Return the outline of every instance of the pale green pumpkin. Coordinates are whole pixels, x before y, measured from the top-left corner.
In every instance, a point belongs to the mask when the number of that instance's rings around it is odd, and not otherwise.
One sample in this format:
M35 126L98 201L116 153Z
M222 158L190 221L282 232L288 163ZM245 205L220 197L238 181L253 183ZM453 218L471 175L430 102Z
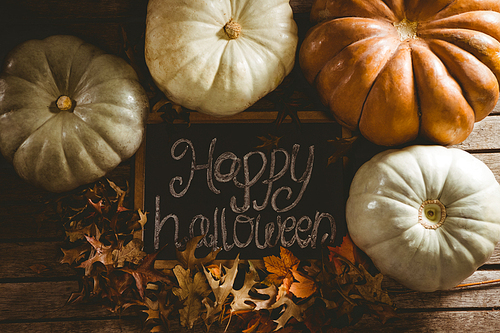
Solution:
M399 150L388 150L375 156L358 170L351 185L346 211L348 230L355 244L369 256L380 271L412 289L422 291L430 291L452 288L470 275L490 257L500 237L500 187L490 169L482 162L465 151L439 146L414 146Z
M98 179L134 154L142 141L149 102L144 90L138 81L136 73L126 61L114 55L108 54L76 37L59 35L40 40L30 40L16 47L6 58L0 78L0 151L13 165L16 171L22 178L35 185L56 192L67 191Z

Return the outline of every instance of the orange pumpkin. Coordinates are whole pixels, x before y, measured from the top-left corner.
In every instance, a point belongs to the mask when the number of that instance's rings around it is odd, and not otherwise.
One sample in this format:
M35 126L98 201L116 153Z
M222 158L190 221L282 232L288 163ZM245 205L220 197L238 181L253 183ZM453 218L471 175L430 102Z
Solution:
M472 131L474 124L488 115L496 104L499 94L500 66L500 0L316 0L311 11L311 20L317 23L308 33L301 47L299 57L300 64L306 79L316 87L323 103L329 108L339 123L352 130L359 129L362 135L376 144L390 146L404 143L419 137L444 145L461 143Z

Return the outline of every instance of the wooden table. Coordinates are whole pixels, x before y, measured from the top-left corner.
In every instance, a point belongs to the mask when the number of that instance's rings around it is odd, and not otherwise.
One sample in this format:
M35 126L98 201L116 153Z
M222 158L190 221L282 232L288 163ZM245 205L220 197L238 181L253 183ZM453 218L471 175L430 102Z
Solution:
M52 194L28 185L19 178L10 164L1 157L0 162L0 332L141 332L144 317L131 310L119 317L96 304L65 305L70 294L79 290L78 276L70 267L59 263L61 258L60 245L64 237L64 229L56 223L44 221L41 217L47 202L53 198ZM124 30L132 44L143 37L147 0L2 0L0 4L0 60L16 45L28 39L41 38L55 34L70 34L78 36L109 52L125 57L123 35ZM345 331L366 331L385 332L393 331L420 332L495 331L500 329L500 296L500 283L431 293L399 292L390 294L398 309L400 320L383 325L375 319L365 316L360 322ZM500 182L500 113L497 105L497 110L476 126L473 133L466 141L458 146L472 153L490 167ZM465 282L485 281L500 278L500 248L492 258ZM124 162L108 176L120 185L133 179L133 159ZM291 4L298 22L307 22L312 0L292 0ZM385 284L388 288L402 290L401 286L387 278ZM307 30L307 24L299 25L302 34Z

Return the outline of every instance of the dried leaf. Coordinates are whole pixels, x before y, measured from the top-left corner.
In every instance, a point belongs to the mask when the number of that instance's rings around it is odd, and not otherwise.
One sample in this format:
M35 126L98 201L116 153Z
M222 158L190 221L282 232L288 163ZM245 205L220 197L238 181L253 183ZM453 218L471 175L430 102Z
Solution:
M366 283L362 284L356 284L356 288L362 297L366 300L372 302L378 302L387 304L392 306L392 302L387 292L382 287L383 275L380 273L374 276L373 276L362 266L359 267L363 274L365 279L366 279Z
M85 235L85 237L95 250L91 251L91 256L85 261L80 264L77 268L85 268L86 275L89 275L90 270L93 264L97 262L100 262L106 266L114 264L112 253L113 249L112 245L108 245L106 246L95 238L91 237Z
M273 304L271 308L274 309L284 306L281 310L280 315L278 319L274 320L278 325L276 330L283 328L291 318L295 318L297 321L302 322L303 320L303 315L307 308L314 302L314 297L307 302L303 304L297 305L288 295L284 295L286 296L280 298L277 302Z
M168 276L162 274L158 271L154 269L154 263L160 251L150 254L146 255L143 259L140 265L136 268L130 268L128 267L122 268L122 270L132 275L135 279L137 288L141 297L144 298L144 287L150 282L157 282L161 281L168 285L172 285L172 282Z
M199 317L203 310L202 299L210 294L210 288L201 272L197 272L192 279L190 269L185 269L180 265L176 265L173 270L174 274L178 281L179 287L174 287L173 292L183 303L184 306L179 310L181 323L182 326L191 329L193 328L194 324Z
M267 271L271 273L268 277L268 279L277 285L280 285L285 277L291 277L290 269L296 269L299 263L300 263L299 259L294 256L291 251L283 247L280 247L280 257L272 256L264 257L264 261L265 265Z
M115 249L112 253L113 257L113 261L114 261L117 267L123 267L126 262L130 262L134 264L139 264L142 259L146 256L146 253L142 251L142 241L138 239L134 238L124 246L119 249Z
M282 137L278 137L274 135L270 134L269 133L269 138L268 138L264 136L258 136L259 139L264 142L262 144L255 147L257 149L261 148L270 149L274 147L278 147L279 142Z
M352 136L354 137L346 138L336 138L332 140L328 140L328 142L334 146L336 150L335 151L329 158L328 161L328 165L335 163L338 159L346 155L352 147L354 143L358 138L358 136Z
M42 264L35 264L28 267L33 271L38 274L40 274L49 270L48 267Z
M84 254L90 250L90 247L88 243L85 243L77 247L69 249L61 249L64 255L60 262L62 264L66 263L72 265L84 256Z
M341 273L343 264L337 257L337 254L349 261L353 264L357 264L357 259L356 261L357 256L356 254L357 248L352 241L348 234L343 237L342 245L335 247L327 246L330 251L329 260L334 263L337 275Z
M85 235L89 236L93 234L92 233L95 227L95 224L91 224L84 227L78 229L74 229L66 230L65 232L70 242L75 242L81 239L85 239Z
M292 270L293 278L299 282L293 282L290 287L290 292L299 298L305 298L309 297L317 291L317 287L313 279L296 270Z
M203 300L203 304L204 304L207 310L206 318L205 322L209 327L215 320L215 316L221 311L225 301L231 292L238 270L239 258L238 254L234 262L232 268L228 270L226 268L226 274L222 275L220 279L214 279L210 271L204 268L203 272L204 272L208 282L214 294L215 298L214 302L207 298Z
M252 288L255 284L259 282L258 274L253 264L249 260L249 271L245 274L245 278L242 286L239 290L232 289L231 293L234 297L231 306L231 312L244 311L249 310L253 310L255 306L249 293Z
M221 250L220 248L216 250L209 253L206 257L202 258L196 258L195 252L198 242L205 236L201 235L202 236L197 236L193 238L186 243L186 247L184 251L180 251L176 249L177 256L177 260L180 262L183 267L187 269L192 270L197 266L201 267L213 261Z

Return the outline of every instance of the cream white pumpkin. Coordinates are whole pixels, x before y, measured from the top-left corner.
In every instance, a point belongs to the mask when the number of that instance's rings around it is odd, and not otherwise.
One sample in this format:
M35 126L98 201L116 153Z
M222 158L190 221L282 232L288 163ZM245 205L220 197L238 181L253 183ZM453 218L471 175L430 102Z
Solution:
M13 165L18 174L28 182L54 192L68 191L84 184L94 181L103 176L124 160L132 156L139 147L143 138L145 122L149 106L147 95L138 80L136 73L126 61L114 55L108 54L94 46L76 37L57 35L41 40L31 40L21 44L8 54L0 78L0 151Z
M276 88L293 68L297 43L297 28L288 0L224 0L210 1L188 0L149 0L146 25L145 49L146 62L157 86L174 102L190 109L216 116L228 116L242 111Z
M413 146L398 150L383 151L361 166L353 179L346 208L346 214L348 230L355 244L369 256L380 271L412 289L420 291L432 291L452 288L470 275L490 257L500 237L500 187L490 169L482 162L465 151L439 146Z

